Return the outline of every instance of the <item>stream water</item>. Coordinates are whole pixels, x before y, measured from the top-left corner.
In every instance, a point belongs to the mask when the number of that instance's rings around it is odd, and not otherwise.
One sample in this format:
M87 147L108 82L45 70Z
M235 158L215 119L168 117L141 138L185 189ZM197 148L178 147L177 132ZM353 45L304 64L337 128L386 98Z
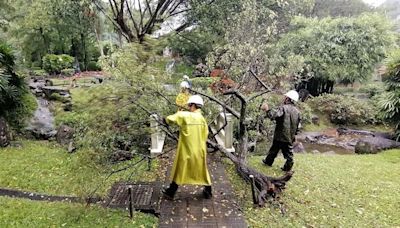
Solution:
M342 147L330 145L323 145L312 143L302 142L303 145L305 149L308 153L312 153L314 151L318 151L323 154L326 153L330 153L334 152L336 154L346 155L347 154L354 154L354 150L346 149Z
M53 114L50 112L49 107L49 103L46 99L39 97L38 96L37 101L38 107L34 114L33 118L30 121L27 128L25 129L27 130L33 134L36 138L41 139L47 139L52 137L55 136L56 132Z

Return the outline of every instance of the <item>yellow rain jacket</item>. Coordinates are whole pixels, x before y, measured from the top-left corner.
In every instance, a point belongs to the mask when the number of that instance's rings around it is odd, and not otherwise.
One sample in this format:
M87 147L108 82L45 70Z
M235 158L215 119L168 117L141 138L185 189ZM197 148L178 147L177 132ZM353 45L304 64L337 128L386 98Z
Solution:
M190 95L188 92L181 92L177 95L176 100L176 104L177 104L179 108L178 108L179 110L177 111L182 111L187 109L188 107L187 108L187 103L189 99Z
M171 173L171 180L180 185L184 184L201 185L211 186L211 179L207 167L207 162L206 157L207 153L206 148L206 142L208 135L208 125L200 110L196 110L195 112L180 111L173 115L168 116L165 121L169 124L175 124L180 127L180 131L177 151Z

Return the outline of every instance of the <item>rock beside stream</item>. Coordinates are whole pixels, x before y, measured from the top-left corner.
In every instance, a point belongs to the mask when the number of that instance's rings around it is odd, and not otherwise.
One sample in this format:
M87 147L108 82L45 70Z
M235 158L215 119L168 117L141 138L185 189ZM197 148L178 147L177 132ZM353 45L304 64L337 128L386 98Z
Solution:
M359 154L375 154L380 152L381 151L396 148L400 148L400 142L396 142L396 141L384 138L378 137L365 137L367 138L360 139L357 143L355 147L355 152Z
M74 129L66 125L61 125L58 129L57 131L56 140L59 144L66 146L70 144L73 140L74 134Z

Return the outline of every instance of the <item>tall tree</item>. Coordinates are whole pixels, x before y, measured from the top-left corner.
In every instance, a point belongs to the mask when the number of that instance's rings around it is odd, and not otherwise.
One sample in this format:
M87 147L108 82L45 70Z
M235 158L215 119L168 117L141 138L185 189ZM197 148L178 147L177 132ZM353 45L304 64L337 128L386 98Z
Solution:
M380 98L379 104L382 115L385 119L392 123L395 128L397 137L397 141L400 141L400 98L399 100L400 94L400 48L391 53L386 61L387 73L386 71L384 80L387 87L385 92Z
M171 18L184 13L189 10L189 0L108 0L108 7L105 7L103 2L98 0L92 0L93 4L111 20L118 31L125 37L128 42L143 42L145 35L152 34L159 24ZM184 24L176 30L180 30L184 28L188 25Z
M290 4L283 4L279 1L269 0L258 1L254 0L245 0L241 2L241 11L232 18L232 22L225 29L225 39L226 43L217 47L215 51L209 55L208 60L209 65L223 67L229 75L237 81L245 84L253 77L247 73L249 69L253 70L263 80L273 86L280 88L287 85L289 81L301 65L297 64L303 60L299 59L289 58L284 59L278 55L274 49L274 45L286 28L282 27L295 13L292 9L301 4L311 6L311 1L290 1ZM248 76L243 77L244 74Z
M395 38L390 22L386 19L377 14L370 14L366 15L362 15L356 18L325 18L320 20L316 19L310 19L299 17L293 23L293 30L280 41L280 49L289 56L293 54L301 56L305 59L305 64L303 69L303 73L311 74L312 78L300 87L305 87L314 95L332 91L333 85L336 81L342 81L350 83L357 81L363 82L370 77L375 67L385 56L388 49L395 44Z
M9 1L9 5L12 9L10 17L14 19L9 21L9 29L8 36L14 46L22 48L20 50L27 65L41 66L41 60L43 56L49 53L62 54L69 54L75 56L82 64L85 67L92 58L93 48L95 44L95 35L93 27L93 23L95 15L95 11L91 9L91 2L88 0L62 0L58 1L46 0L27 1L17 0L15 1Z
M348 17L357 16L365 12L372 11L371 7L361 0L315 0L314 6L311 12L311 16L320 18L327 17Z

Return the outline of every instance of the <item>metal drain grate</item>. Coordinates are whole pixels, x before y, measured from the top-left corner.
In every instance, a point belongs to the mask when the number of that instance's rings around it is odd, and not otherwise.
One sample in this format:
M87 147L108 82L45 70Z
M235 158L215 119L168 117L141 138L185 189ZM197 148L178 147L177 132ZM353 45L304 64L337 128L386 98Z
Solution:
M143 183L135 183L119 182L115 183L111 189L109 196L106 202L107 207L116 208L128 208L129 202L129 197L128 188L131 187L132 191L132 196L133 207L137 210L156 213L156 210L158 207L159 196L161 184L159 182Z

